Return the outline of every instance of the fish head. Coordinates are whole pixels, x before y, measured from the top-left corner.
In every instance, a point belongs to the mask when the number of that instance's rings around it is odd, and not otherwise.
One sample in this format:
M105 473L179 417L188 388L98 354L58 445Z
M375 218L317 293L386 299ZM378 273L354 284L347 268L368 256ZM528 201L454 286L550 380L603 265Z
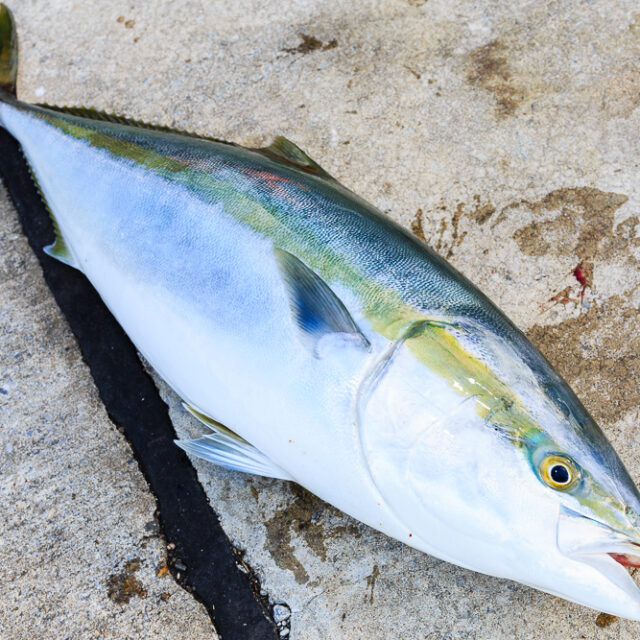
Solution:
M631 619L640 620L640 589L629 573L628 568L640 567L640 496L633 481L613 448L597 425L562 380L556 379L546 390L548 415L556 408L558 416L548 418L544 428L524 433L517 444L532 477L531 492L535 492L539 504L547 503L548 521L542 520L530 530L528 547L531 551L529 562L519 567L515 579L530 585L598 610ZM535 559L545 555L548 560L541 565Z
M623 617L640 620L640 590L625 567L640 566L640 494L610 443L567 385L530 344L511 345L493 337L466 339L469 331L429 325L416 327L402 337L378 364L360 394L359 427L364 459L377 492L406 529L405 542L440 558L477 571L514 580L589 607Z

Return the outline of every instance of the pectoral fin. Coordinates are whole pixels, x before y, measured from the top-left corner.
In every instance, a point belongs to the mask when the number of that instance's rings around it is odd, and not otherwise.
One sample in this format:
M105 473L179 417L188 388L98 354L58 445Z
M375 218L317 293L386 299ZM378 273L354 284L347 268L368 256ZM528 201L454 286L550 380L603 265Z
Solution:
M343 303L323 280L300 260L287 251L275 249L274 253L286 285L292 314L305 342L317 357L316 347L319 341L328 334L342 334L359 348L368 349L370 344L358 327Z
M175 443L188 453L223 467L247 473L286 480L292 480L291 476L245 440L226 427L190 405L183 403L184 407L195 417L211 430L211 433L197 439L183 440L176 440Z

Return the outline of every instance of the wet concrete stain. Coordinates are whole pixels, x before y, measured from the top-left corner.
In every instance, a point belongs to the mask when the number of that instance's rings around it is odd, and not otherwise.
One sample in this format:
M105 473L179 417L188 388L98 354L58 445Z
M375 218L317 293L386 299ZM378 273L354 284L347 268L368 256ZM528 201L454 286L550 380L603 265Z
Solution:
M469 54L467 79L470 84L492 93L496 101L496 114L501 117L513 115L525 97L525 89L515 78L509 63L507 46L501 40L496 39L472 51Z
M467 235L467 231L460 231L460 222L465 217L469 217L480 225L485 224L491 217L495 213L496 209L491 202L482 203L479 195L475 195L470 209L467 211L465 203L459 202L447 225L447 219L441 218L437 233L427 238L424 226L425 213L422 209L418 209L410 224L410 229L419 239L428 244L434 249L448 259L452 257L456 248L460 246ZM446 231L451 228L450 238L446 239ZM437 210L446 212L446 207L440 206Z
M458 203L458 204L451 220L452 230L452 236L450 245L445 257L448 259L453 256L455 248L459 246L467 235L467 231L460 233L459 228L460 220L465 212L464 203Z
M634 222L625 221L620 226L626 233L614 233L614 214L629 198L625 195L586 187L555 189L542 199L534 202L525 201L515 202L505 207L505 211L510 208L525 207L533 213L534 221L515 232L514 237L523 253L532 256L543 256L550 252L562 255L576 254L582 261L591 259L600 252L610 256L613 252L625 249L629 243L630 232L629 225L635 226ZM550 212L558 212L556 216L549 217Z
M410 228L412 232L417 237L423 242L427 243L427 241L424 232L422 220L423 213L423 209L418 209L411 223Z
M336 39L329 40L326 44L314 36L303 33L298 34L302 42L297 47L281 49L282 51L291 54L300 54L305 55L312 52L321 50L324 51L338 47L338 43Z
M284 507L276 511L272 517L265 522L267 533L264 548L269 551L278 566L293 572L295 580L300 584L307 584L310 579L309 573L296 556L293 535L301 537L309 549L323 561L327 560L327 551L326 541L333 537L345 535L361 536L360 528L352 524L338 526L330 528L325 525L327 515L342 517L339 511L319 499L298 485L292 484L291 489L293 500Z
M640 378L640 317L637 310L630 305L628 294L614 295L603 301L593 298L588 306L583 305L586 290L594 287L593 275L594 263L603 258L616 259L635 269L638 264L630 249L640 245L640 239L636 237L638 217L633 215L616 226L615 214L628 200L627 195L586 187L573 187L554 190L538 201L518 201L506 206L501 215L513 209L527 209L533 215L534 221L516 231L513 236L522 252L530 256L577 256L579 261L570 273L578 286L568 286L551 297L550 303L567 305L570 301L581 307L583 314L551 326L536 323L526 334L576 391L597 421L612 424L637 407L637 389Z
M549 326L535 325L527 332L527 336L535 344L576 391L596 421L609 424L613 423L637 407L637 390L640 379L640 318L637 310L630 307L625 297L613 296L602 303L594 303L589 310L578 317L568 319L556 325Z
M126 562L122 571L111 575L107 581L107 594L110 599L116 603L123 605L128 603L132 597L136 596L140 598L145 598L147 593L142 584L135 576L140 567L140 561L138 557Z
M447 222L445 218L442 218L439 225L437 233L437 237L435 238L435 242L428 242L438 253L442 253L446 245L445 239L445 234L447 230Z
M377 564L374 564L372 572L366 579L367 588L371 590L365 594L364 601L373 604L374 602L374 592L376 581L380 574L379 569Z
M478 194L473 197L474 203L474 207L470 213L471 218L479 225L484 225L496 211L495 207L490 201L482 205Z

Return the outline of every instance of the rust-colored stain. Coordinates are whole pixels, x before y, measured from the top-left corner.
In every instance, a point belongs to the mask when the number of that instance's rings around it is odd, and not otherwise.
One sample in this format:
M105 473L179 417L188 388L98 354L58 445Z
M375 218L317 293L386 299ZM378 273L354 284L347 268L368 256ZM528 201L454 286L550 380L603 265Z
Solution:
M281 49L282 51L291 54L300 54L305 55L314 51L322 50L325 51L338 47L338 43L336 39L329 40L326 44L314 36L302 33L298 34L302 42L297 47Z
M597 617L595 621L596 626L601 628L605 628L609 626L617 620L616 616L610 614L604 613L600 613Z
M265 522L267 533L264 548L269 551L279 567L293 572L295 580L300 584L308 583L310 577L307 571L295 554L295 547L292 542L293 536L301 538L310 550L324 562L327 558L327 549L325 541L330 538L343 535L352 535L360 538L361 532L355 524L343 525L330 528L325 526L324 521L327 514L340 515L336 509L325 503L298 485L292 484L291 488L294 498L288 505L276 511L272 517Z
M515 78L509 63L507 45L496 39L470 52L469 57L469 69L467 75L468 82L493 94L496 101L496 111L498 116L506 116L513 115L525 97L524 87Z
M427 241L424 232L422 221L423 212L422 209L418 209L414 218L411 223L411 231L421 240L426 243Z
M122 571L111 575L107 581L107 594L110 599L118 604L126 604L135 596L142 598L146 597L147 593L142 584L135 576L140 567L140 562L139 558L134 558L126 563Z
M119 23L124 24L125 28L132 29L135 25L135 20L131 19L125 19L125 16L121 15L115 20Z
M572 301L571 294L571 286L568 286L552 296L548 301L551 302L555 305L556 304L566 305ZM548 310L547 308L543 310Z
M168 567L165 565L161 565L158 569L155 575L159 578L165 577L166 576L170 574Z
M460 233L459 228L460 220L465 211L464 207L464 203L458 203L456 210L453 215L451 220L452 228L452 238L446 256L447 259L452 258L455 248L461 244L467 234L467 231Z

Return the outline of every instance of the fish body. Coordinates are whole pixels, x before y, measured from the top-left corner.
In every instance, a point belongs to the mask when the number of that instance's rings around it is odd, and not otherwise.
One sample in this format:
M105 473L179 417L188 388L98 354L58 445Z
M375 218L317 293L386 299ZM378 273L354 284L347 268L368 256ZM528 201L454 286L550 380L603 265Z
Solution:
M64 109L24 104L15 97L16 43L9 13L1 7L0 18L0 124L18 140L59 234L47 252L84 273L142 354L212 432L180 445L190 452L227 467L292 480L361 521L418 549L467 568L518 581L613 614L640 620L639 590L621 564L638 564L640 495L610 444L567 384L501 311L439 255L340 184L291 142L281 139L261 150L147 126L86 109Z

